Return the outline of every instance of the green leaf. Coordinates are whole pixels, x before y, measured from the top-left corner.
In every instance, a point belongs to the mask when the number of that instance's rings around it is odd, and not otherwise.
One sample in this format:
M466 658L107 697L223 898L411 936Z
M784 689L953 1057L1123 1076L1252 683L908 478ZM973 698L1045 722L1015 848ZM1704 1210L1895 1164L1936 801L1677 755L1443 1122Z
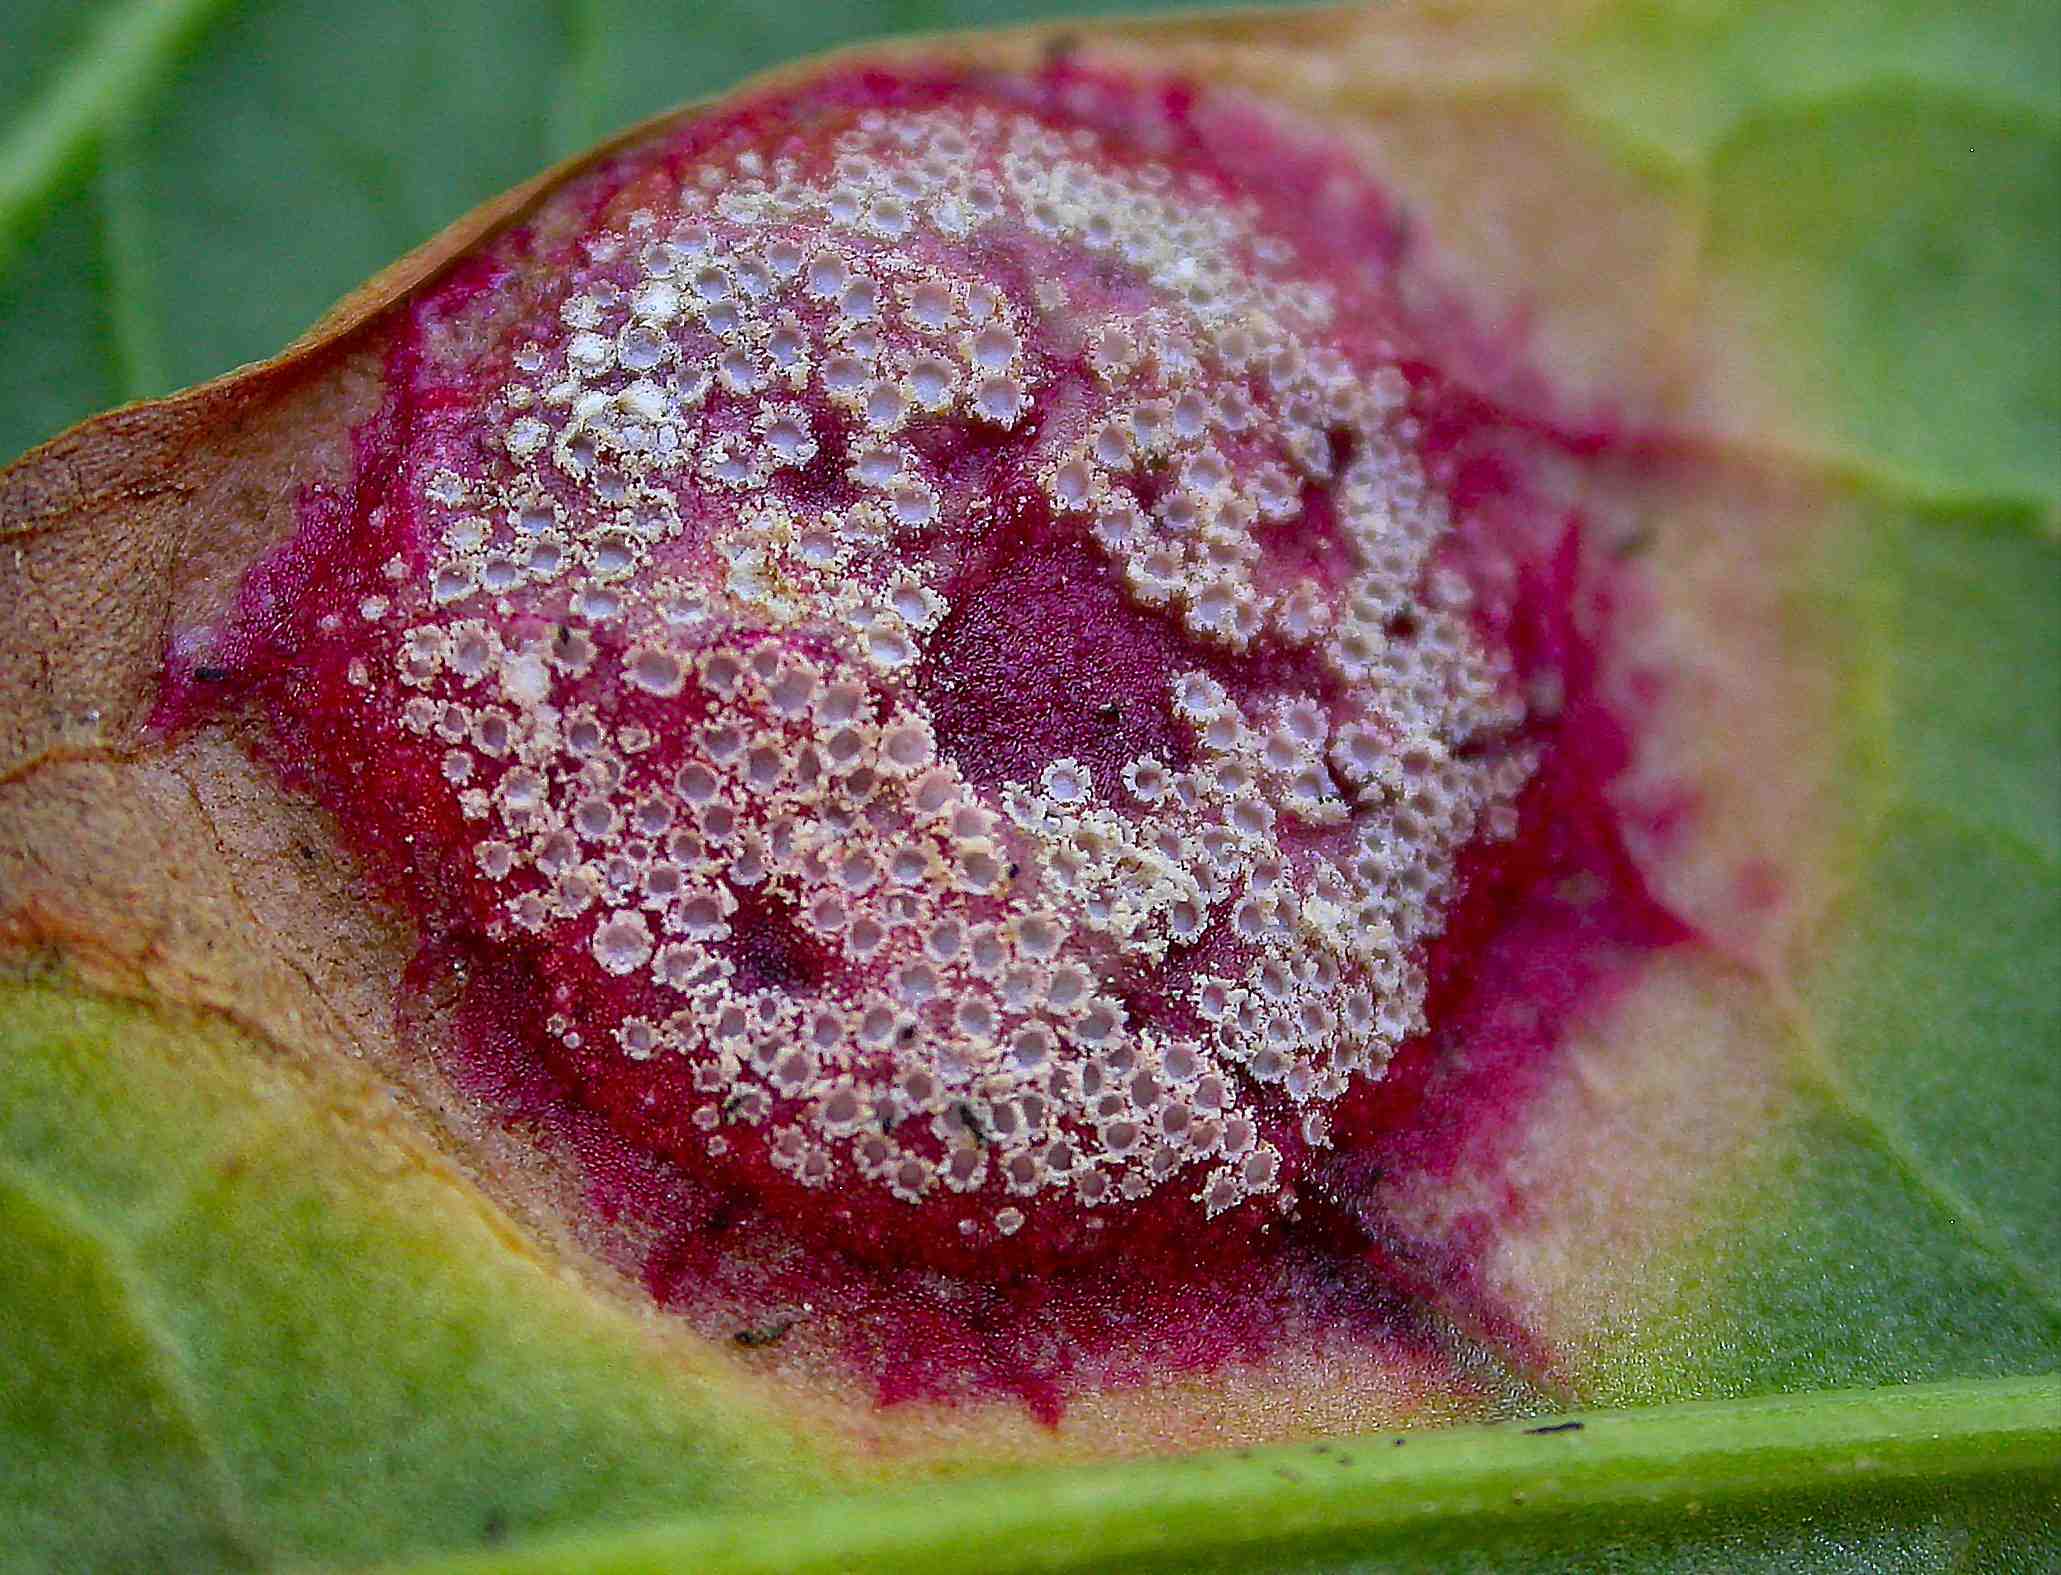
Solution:
M2052 280L2061 276L2061 32L2052 6L2033 0L1976 8L1924 0L1845 0L1816 4L1635 2L1604 5L1568 43L1557 68L1570 96L1634 156L1702 193L1708 215L1704 257L1739 318L1745 346L1793 401L1790 422L1834 452L1899 485L1950 498L1999 498L2061 509L2061 315L2052 310Z
M253 1559L238 1509L238 1486L196 1411L179 1352L171 1348L134 1264L63 1196L52 1192L32 1173L10 1164L0 1171L0 1241L6 1242L9 1279L5 1336L0 1342L10 1381L0 1395L0 1517L15 1559L44 1565L139 1566L153 1559L169 1564L239 1566Z
M1514 1426L971 1480L851 1499L735 1369L689 1363L630 1307L599 1302L512 1246L520 1231L393 1131L366 1090L223 1028L31 980L0 998L0 1568L259 1566L479 1555L478 1568L1377 1570L1396 1567L1718 1569L2034 1568L2061 1559L2061 943L2061 316L2061 23L2051 5L1640 3L1605 4L1559 39L1516 23L1522 76L1698 223L1697 275L1728 334L1717 357L1736 382L1766 381L1777 413L1722 430L1835 462L1877 499L1811 597L1852 638L1850 886L1815 938L1793 1012L1780 1115L1674 1266L1675 1301L1625 1328L1618 1368L1584 1374L1585 1393L1676 1400L1538 1437ZM1094 12L1023 1L514 6L31 0L13 9L0 62L0 455L23 449L96 409L197 381L280 349L348 288L476 202L620 125L800 53L889 32Z
M2036 1543L2021 1536L2061 1505L2052 1470L2061 1442L2061 1379L2042 1379L1726 1403L1704 1403L1255 1451L965 1484L949 1496L904 1493L828 1503L769 1524L761 1516L721 1516L609 1538L542 1542L522 1555L477 1556L409 1566L420 1575L681 1569L769 1572L892 1570L947 1575L974 1560L983 1571L1438 1568L1443 1560L1494 1560L1497 1567L1558 1568L1642 1567L1673 1540L1668 1517L1703 1516L1731 1536L1743 1529L1733 1512L1748 1503L1762 1537L1799 1511L1822 1513L1829 1495L1862 1496L1876 1515L1907 1514L1942 1487L1978 1483L1977 1494L2022 1523L2005 1534L2028 1553Z
M1946 496L2038 500L2061 509L2061 321L2051 309L2052 280L2061 276L2061 126L2052 118L1884 89L1755 118L1721 146L1710 167L1712 262L1753 301L1751 309L1797 331L1756 336L1790 351L1775 371L1802 409L1818 414L1830 439L1890 481Z
M1872 608L1852 699L1851 781L1870 783L1853 887L1806 988L1807 1040L1791 1127L1734 1254L1741 1282L1735 1342L1711 1377L1744 1393L1818 1374L1821 1382L1870 1382L2061 1369L2061 1151L2052 1140L2061 1100L2061 998L2051 985L2061 950L2061 709L2051 703L2061 666L2061 546L2019 516L1916 514L1886 507L1846 564L1845 594Z
M531 1262L509 1256L485 1206L379 1130L379 1102L322 1071L279 1063L233 1035L32 984L7 988L0 1071L0 1211L11 1268L0 1358L17 1378L0 1413L0 1503L21 1568L356 1562L379 1554L505 1542L480 1558L424 1568L952 1569L975 1546L986 1569L1359 1567L1385 1550L1579 1568L1608 1551L1631 1561L1758 1538L1786 1550L1829 1502L1887 1528L1917 1522L1960 1541L1962 1514L2002 1515L2006 1542L2032 1550L2061 1506L2061 1382L2052 1377L1707 1404L1364 1439L1125 1466L1038 1472L765 1512L811 1485L715 1376L678 1372L623 1314L597 1308ZM1672 1523L1686 1513L1709 1518L1694 1539Z
M393 1135L394 1115L379 1092L270 1056L234 1031L77 996L45 984L0 983L0 1224L9 1272L0 1293L0 1568L189 1567L196 1563L342 1562L526 1535L538 1530L792 1496L815 1478L804 1447L755 1421L733 1378L660 1346L635 1312L598 1304L536 1258L508 1250L516 1230L425 1154Z
M2061 944L2061 679L2061 544L2014 519L1935 516L1892 521L1869 546L1889 607L1873 679L1879 736L1866 747L1885 779L1884 807L1869 835L1869 859L1842 934L1810 988L1821 1024L1824 1078L1972 1235L1990 1246L2061 1331L2061 1149L2051 1140L2061 1089L2061 997L2052 985Z
M112 129L122 126L171 60L202 32L223 0L135 0L131 4L101 8L44 8L31 12L24 27L11 28L9 65L0 90L8 99L34 98L0 141L0 260L6 259L65 180L103 144Z
M1647 158L1685 170L1707 163L1726 140L1776 107L1788 107L1891 86L2061 119L2061 37L2043 0L2002 0L1976 11L1948 0L1842 0L1831 4L1710 3L1706 0L1621 0L1598 7L1568 41L1563 63L1586 111L1615 129Z

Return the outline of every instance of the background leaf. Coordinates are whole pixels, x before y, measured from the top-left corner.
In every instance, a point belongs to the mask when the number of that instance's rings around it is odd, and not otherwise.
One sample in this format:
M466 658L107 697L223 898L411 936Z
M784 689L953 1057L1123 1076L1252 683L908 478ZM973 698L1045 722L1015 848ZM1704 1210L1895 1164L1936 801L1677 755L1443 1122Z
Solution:
M22 372L0 412L0 453L10 456L107 405L167 393L277 352L351 288L473 206L616 129L795 57L885 35L1097 14L1088 0L861 0L835 5L756 0L649 6L606 0L511 6L468 0L426 9L393 3L344 8L301 0L134 0L96 5L30 0L10 8L5 76L0 78L0 352ZM44 183L9 182L5 171L47 143L40 129L100 76L107 36L141 36L136 62L90 116L65 117L78 132ZM182 12L183 27L165 28L157 13ZM1131 12L1178 9L1149 1Z
M2032 1568L2061 1557L2061 1397L2026 1378L2061 1361L2061 545L2061 20L2050 5L1640 3L1597 4L1550 28L1532 8L1395 14L1397 79L1372 107L1430 125L1442 93L1470 111L1536 103L1619 160L1691 241L1695 302L1715 320L1713 403L1686 412L1722 438L1837 465L1865 500L1792 594L1809 617L1845 628L1846 893L1808 940L1786 1026L1781 1116L1673 1270L1674 1300L1605 1340L1577 1385L1599 1403L1764 1397L1720 1417L1798 1446L1723 1503L1694 1469L1705 1412L1659 1407L1637 1422L1671 1485L1648 1492L1570 1452L1544 1485L1509 1432L1454 1432L1396 1476L1304 1449L1009 1480L786 1511L770 1541L762 1513L834 1485L734 1366L687 1370L631 1310L596 1304L522 1254L479 1200L395 1135L388 1140L365 1090L264 1054L224 1029L25 983L0 1000L0 1364L0 1566L355 1564L519 1540L543 1569L658 1556L737 1568L866 1541L884 1568L945 1568L987 1534L1026 1567L1349 1570L1433 1564L1539 1568ZM799 54L886 33L1093 12L1024 0L721 3L320 7L300 0L25 1L0 52L0 455L110 404L169 391L279 350L351 286L483 198L625 123ZM1919 1380L1864 1440L1875 1451L1930 1414L1949 1443L1863 1487L1838 1449L1804 1447L1866 1403L1811 1392ZM1469 1483L1535 1496L1533 1513L1472 1508Z

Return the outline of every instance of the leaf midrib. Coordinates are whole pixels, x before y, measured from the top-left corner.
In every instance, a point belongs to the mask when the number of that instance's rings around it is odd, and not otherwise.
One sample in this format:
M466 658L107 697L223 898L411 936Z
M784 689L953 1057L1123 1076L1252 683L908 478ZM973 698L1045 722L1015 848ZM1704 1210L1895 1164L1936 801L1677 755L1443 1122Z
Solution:
M725 1514L628 1532L557 1538L520 1549L394 1565L388 1575L470 1575L681 1568L733 1574L893 1569L904 1575L962 1570L974 1548L984 1574L1113 1566L1133 1557L1227 1555L1349 1538L1357 1545L1441 1529L1491 1531L1529 1516L1632 1514L1667 1517L1825 1494L2061 1471L2061 1375L1663 1406L1566 1418L1543 1434L1539 1420L1096 1467L1043 1470L916 1491L822 1500L769 1521L760 1514Z

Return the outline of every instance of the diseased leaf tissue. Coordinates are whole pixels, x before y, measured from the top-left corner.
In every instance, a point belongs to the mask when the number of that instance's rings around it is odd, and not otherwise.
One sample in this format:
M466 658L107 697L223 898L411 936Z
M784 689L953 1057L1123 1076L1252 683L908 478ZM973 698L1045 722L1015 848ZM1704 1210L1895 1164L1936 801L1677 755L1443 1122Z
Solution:
M1819 1047L1863 848L1895 790L1859 781L1853 682L1870 630L1809 600L1855 572L1873 504L1847 483L1724 434L1809 414L1711 346L1729 305L1634 298L1599 336L1589 280L1518 275L1412 161L1409 116L1359 119L1308 49L1322 23L1271 21L1090 37L970 39L804 70L631 136L460 225L266 369L74 432L6 474L3 521L15 545L3 919L24 965L244 1022L314 1081L400 1096L377 1144L421 1152L574 1279L598 1340L645 1307L709 1393L674 1413L841 1472L895 1470L987 1429L992 1455L1320 1433L1734 1386L1681 1340L1730 1321L1718 1220L1775 1204L1758 1176L1828 1095L1899 1141ZM1640 233L1640 188L1599 161L1587 218L1531 215L1493 178L1481 195L1541 235ZM2061 1318L2035 1264L1995 1306L2003 1348L2054 1352ZM1563 179L1595 156L1537 129L1521 156ZM1393 70L1398 37L1356 14L1368 83ZM1881 1377L1974 1376L1947 1348Z

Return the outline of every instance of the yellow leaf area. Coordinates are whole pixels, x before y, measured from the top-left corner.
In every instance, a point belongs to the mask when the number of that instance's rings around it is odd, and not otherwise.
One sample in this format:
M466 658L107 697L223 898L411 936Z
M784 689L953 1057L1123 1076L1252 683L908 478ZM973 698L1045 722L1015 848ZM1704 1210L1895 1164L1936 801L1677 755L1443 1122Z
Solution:
M1342 1433L1668 1393L1668 1365L1726 1295L1726 1262L1708 1245L1791 1097L1810 1031L1800 993L1864 806L1840 772L1864 616L1839 596L1847 545L1870 508L1816 463L1699 266L1699 194L1619 161L1566 105L1538 8L1405 8L933 41L910 49L1007 70L1063 47L1085 59L1264 95L1351 136L1412 217L1405 299L1455 322L1452 372L1545 421L1611 433L1610 457L1568 467L1591 574L1613 584L1602 687L1633 724L1635 760L1619 786L1642 873L1703 941L1661 954L1575 1026L1511 1140L1463 1157L1452 1176L1382 1200L1425 1233L1491 1204L1502 1222L1479 1263L1481 1287L1549 1357L1519 1361L1448 1307L1434 1355L1292 1329L1264 1362L1078 1396L1050 1429L1007 1400L880 1407L804 1340L755 1348L695 1334L655 1313L569 1219L577 1179L472 1108L401 1050L393 1000L415 940L338 852L321 814L286 795L227 728L144 744L163 628L225 604L244 564L287 533L296 488L344 469L343 431L376 403L378 313L545 188L495 204L371 284L283 360L169 402L108 416L33 454L0 482L0 550L10 554L0 675L0 938L13 951L2 1193L106 1251L108 1282L208 1451L254 1436L223 1409L269 1404L305 1439L325 1405L352 1415L360 1455L383 1462L382 1512L405 1518L414 1454L472 1450L477 1468L425 1474L478 1487L498 1457L613 1460L653 1506L779 1494L812 1480ZM268 433L331 431L284 461ZM238 1375L307 1389L252 1398ZM206 1468L241 1482L256 1465L231 1458ZM573 1493L543 1472L524 1491ZM244 1512L225 1488L226 1536Z

